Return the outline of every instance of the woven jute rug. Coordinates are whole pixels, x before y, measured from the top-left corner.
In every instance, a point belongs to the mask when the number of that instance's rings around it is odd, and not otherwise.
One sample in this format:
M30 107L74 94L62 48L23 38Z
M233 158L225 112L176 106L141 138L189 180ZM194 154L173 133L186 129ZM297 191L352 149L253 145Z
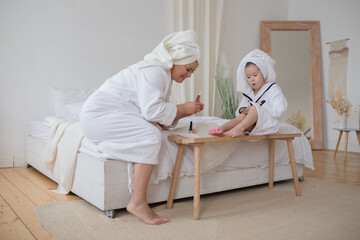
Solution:
M302 195L296 197L292 180L278 183L271 189L264 185L208 195L201 197L201 220L193 220L192 215L193 205L192 198L175 201L173 209L166 209L164 204L152 205L155 212L170 219L169 223L157 226L151 226L145 224L122 209L116 211L116 217L112 219L106 217L102 211L83 200L48 204L37 207L36 211L41 222L56 239L137 239L197 239L244 239L248 240L261 239L286 239L329 240L360 239L360 187L346 185L318 179L307 178L300 184Z

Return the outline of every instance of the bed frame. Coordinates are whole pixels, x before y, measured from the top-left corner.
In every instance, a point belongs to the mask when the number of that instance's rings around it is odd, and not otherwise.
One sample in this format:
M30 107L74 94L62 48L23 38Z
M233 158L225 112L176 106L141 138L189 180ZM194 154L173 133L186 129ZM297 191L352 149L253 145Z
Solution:
M115 218L115 209L120 209L126 207L131 197L128 187L127 163L123 161L104 159L95 157L82 153L78 153L72 192L101 210L103 210L108 217ZM249 168L209 173L201 175L200 195L268 183L269 181L269 168L255 167ZM26 158L28 165L33 167L56 182L58 182L59 177L57 173L57 165L55 162L54 173L45 168L44 160L43 156L46 148L46 143L32 136L26 136ZM148 188L148 203L164 202L167 201L171 182L171 177L156 184L149 183ZM194 176L183 176L178 179L176 190L174 194L174 199L179 199L193 196ZM293 178L290 164L285 165L275 165L274 170L274 181L279 181ZM303 179L303 166L297 163L297 172L301 182Z

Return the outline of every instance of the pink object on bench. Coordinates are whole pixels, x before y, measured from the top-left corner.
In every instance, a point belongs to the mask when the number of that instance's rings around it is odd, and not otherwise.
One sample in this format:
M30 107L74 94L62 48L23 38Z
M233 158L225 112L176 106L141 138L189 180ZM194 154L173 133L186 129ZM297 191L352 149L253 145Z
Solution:
M221 129L216 130L218 129L210 129L208 133L210 135L215 134L219 134L223 132L223 130Z

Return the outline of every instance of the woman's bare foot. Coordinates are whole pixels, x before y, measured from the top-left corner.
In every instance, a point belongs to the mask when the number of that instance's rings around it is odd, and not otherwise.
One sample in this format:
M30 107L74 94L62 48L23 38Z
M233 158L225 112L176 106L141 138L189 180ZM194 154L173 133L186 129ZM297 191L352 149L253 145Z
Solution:
M226 132L224 132L225 137L226 136L233 137L243 136L244 135L244 131L245 129L241 127L239 127L237 126Z
M146 202L138 204L137 204L132 201L130 201L126 208L128 212L137 217L141 220L147 224L153 225L157 225L167 223L169 220L166 218L160 216L153 212Z

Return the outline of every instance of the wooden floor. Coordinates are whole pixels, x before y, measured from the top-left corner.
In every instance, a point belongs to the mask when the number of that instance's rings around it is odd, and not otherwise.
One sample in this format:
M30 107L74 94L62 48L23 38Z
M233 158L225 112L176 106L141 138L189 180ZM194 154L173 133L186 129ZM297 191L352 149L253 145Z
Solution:
M77 200L81 199L74 195L63 195L52 193L50 190L57 188L57 184L32 168L2 168L0 171L0 240L41 239L55 239L40 223L35 212L36 205L37 206L53 202ZM336 159L333 159L333 151L325 150L321 151L313 151L315 171L304 169L304 178L309 177L328 180L346 184L360 186L360 153L348 153L346 162L344 162L344 152L338 152Z

